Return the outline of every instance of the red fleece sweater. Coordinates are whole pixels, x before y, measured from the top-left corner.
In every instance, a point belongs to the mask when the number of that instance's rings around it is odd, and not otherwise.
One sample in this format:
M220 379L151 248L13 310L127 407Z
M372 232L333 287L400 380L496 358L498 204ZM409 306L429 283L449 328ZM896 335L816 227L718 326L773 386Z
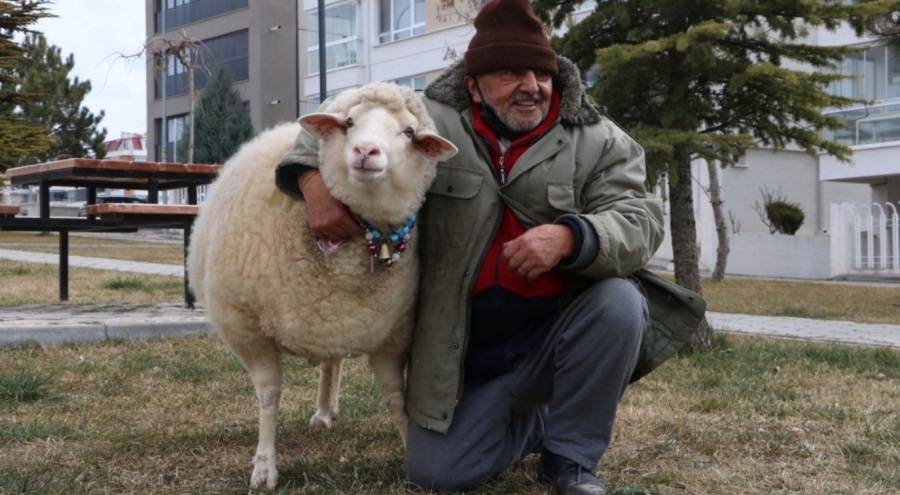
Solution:
M563 288L565 282L558 270L553 270L541 276L534 282L529 282L511 271L502 256L503 244L520 236L527 230L518 220L508 207L504 207L503 215L500 227L492 243L482 264L478 278L472 292L473 296L491 287L498 286L524 298L545 297L556 297ZM560 97L554 90L548 116L537 128L511 142L505 154L501 156L501 147L496 133L482 118L482 105L473 103L472 110L475 132L486 142L493 165L501 175L509 176L516 162L532 143L545 133L557 120L559 113ZM502 156L505 173L501 173L500 162Z

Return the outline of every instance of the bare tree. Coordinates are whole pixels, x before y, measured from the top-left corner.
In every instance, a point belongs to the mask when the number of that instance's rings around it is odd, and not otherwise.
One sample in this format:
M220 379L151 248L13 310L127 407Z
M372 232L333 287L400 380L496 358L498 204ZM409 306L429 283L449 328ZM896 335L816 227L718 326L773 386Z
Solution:
M122 55L121 57L127 59L139 58L148 55L148 63L153 63L153 70L156 77L168 75L172 58L184 67L188 75L188 94L190 103L189 114L188 150L187 163L193 163L194 137L195 101L197 96L195 88L195 71L199 69L205 70L207 66L203 56L209 52L205 45L199 38L191 37L182 29L177 32L178 36L171 38L161 35L148 38L139 52L131 55ZM168 143L163 143L164 150ZM168 125L164 121L163 126Z
M739 234L742 226L742 223L740 219L736 218L732 210L727 211L729 215L729 219L732 228L731 232L735 234Z
M730 243L726 224L723 212L723 206L724 202L721 196L721 187L719 181L719 162L712 160L707 160L710 186L709 191L710 202L712 207L718 242L716 261L711 277L711 282L720 282L724 280L728 255L730 251Z

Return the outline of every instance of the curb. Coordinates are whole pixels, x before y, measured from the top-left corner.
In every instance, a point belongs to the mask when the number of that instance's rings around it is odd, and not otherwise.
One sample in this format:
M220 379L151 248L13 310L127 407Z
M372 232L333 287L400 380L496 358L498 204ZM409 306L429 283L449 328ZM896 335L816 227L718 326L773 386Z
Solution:
M32 324L26 323L0 328L0 348L21 346L36 343L43 345L55 345L69 343L92 343L119 340L143 340L166 337L187 337L207 334L215 332L206 320L190 321L179 321L125 320L106 323L102 322L85 324Z

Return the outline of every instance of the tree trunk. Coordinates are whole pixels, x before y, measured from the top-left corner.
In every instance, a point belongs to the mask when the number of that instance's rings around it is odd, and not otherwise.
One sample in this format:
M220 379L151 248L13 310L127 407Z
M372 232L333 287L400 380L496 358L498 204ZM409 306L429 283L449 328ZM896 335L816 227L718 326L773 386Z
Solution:
M676 154L675 173L674 181L670 181L670 199L671 213L670 217L675 270L675 280L677 284L702 295L699 271L699 256L696 238L696 224L693 207L691 165L690 153L686 150L682 150ZM689 344L695 350L705 350L711 347L711 331L708 324L704 318Z
M719 164L715 161L707 160L710 184L709 194L715 222L718 242L716 262L714 270L711 277L711 282L720 282L724 280L726 269L728 255L730 251L730 247L727 227L723 213L722 206L724 202L721 198L721 189L719 181Z

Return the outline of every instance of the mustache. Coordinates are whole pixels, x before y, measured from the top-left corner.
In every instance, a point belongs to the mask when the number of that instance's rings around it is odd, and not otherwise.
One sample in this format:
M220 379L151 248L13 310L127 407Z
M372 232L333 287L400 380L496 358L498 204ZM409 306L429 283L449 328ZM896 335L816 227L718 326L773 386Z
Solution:
M517 92L511 99L512 104L525 103L534 103L539 104L543 102L544 100L543 96L540 93L530 94L522 92Z

